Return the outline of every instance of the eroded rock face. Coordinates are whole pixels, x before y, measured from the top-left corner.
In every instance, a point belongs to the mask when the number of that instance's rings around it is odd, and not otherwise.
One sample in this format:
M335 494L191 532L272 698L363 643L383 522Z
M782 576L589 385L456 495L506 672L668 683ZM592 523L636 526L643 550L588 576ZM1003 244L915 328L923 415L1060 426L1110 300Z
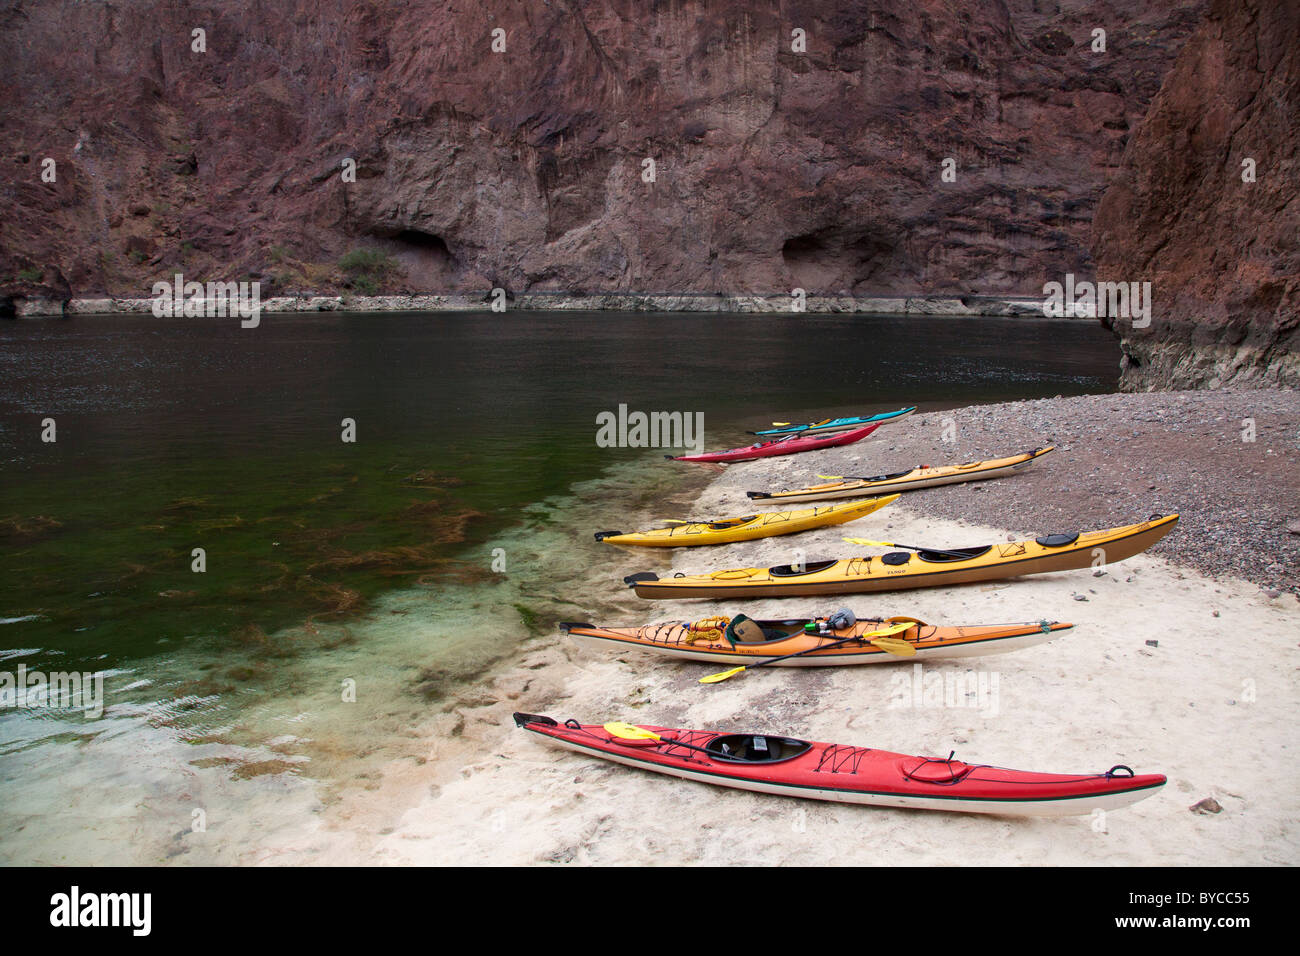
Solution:
M1049 278L1092 271L1087 244L1091 212L1135 125L1204 7L1201 0L893 0L847 5L794 0L780 6L686 0L520 3L473 0L319 0L219 7L159 0L103 4L49 0L0 11L0 125L7 169L0 186L0 284L20 270L59 268L75 294L147 294L150 283L179 270L188 278L261 279L264 297L290 291L330 292L349 283L338 259L360 245L386 250L399 268L373 276L367 292L450 292L474 289L766 293L800 286L817 293L1038 293ZM44 157L57 160L57 183L38 178ZM357 182L341 182L341 162L356 159ZM505 53L493 53L491 30L505 29ZM955 159L956 182L940 181L944 159ZM1091 50L1094 29L1106 30L1106 53ZM192 50L194 29L205 29L206 53ZM792 50L795 28L806 32L806 53ZM643 182L646 158L655 160L655 182Z
M1125 154L1123 167L1106 192L1096 215L1094 245L1100 279L1152 281L1153 304L1150 327L1139 330L1128 320L1103 319L1121 338L1124 353L1121 386L1129 390L1254 385L1300 385L1297 329L1300 323L1300 5L1292 0L1215 0L1204 22L1186 44ZM1255 182L1242 180L1253 164Z

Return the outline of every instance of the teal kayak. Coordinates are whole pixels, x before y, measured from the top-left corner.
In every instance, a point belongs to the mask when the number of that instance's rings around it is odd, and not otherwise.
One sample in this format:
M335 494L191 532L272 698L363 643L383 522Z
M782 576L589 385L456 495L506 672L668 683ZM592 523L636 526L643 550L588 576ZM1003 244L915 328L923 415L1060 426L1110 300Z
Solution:
M774 423L775 428L748 433L760 436L777 436L797 434L819 434L857 428L869 424L882 424L903 419L917 410L914 406L866 417L846 417L827 419L818 422L794 424L790 423Z

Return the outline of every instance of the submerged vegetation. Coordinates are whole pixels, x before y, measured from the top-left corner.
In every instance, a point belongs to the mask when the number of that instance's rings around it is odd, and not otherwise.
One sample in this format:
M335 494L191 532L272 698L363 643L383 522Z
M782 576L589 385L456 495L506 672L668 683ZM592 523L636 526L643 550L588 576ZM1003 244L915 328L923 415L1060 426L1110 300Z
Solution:
M541 622L541 616L538 611L523 604L516 603L511 606L518 612L521 622L532 637L547 631L547 627Z
M60 522L46 515L21 516L9 515L0 518L0 540L12 545L25 541L35 540L62 526Z
M156 651L158 643L194 639L213 643L214 651L239 651L239 672L224 675L235 682L257 677L256 662L349 642L347 629L320 630L318 624L344 621L402 578L427 586L445 581L463 583L496 577L489 568L469 565L454 555L483 513L451 498L446 489L459 481L435 482L433 471L421 471L422 481L410 483L399 477L406 469L376 469L377 475L340 474L331 465L315 478L296 482L290 495L267 488L239 493L236 481L225 494L183 494L157 499L146 493L110 504L75 494L62 502L63 512L0 515L0 616L34 616L46 647L105 666L102 650L109 646L124 658ZM206 678L214 693L222 681Z

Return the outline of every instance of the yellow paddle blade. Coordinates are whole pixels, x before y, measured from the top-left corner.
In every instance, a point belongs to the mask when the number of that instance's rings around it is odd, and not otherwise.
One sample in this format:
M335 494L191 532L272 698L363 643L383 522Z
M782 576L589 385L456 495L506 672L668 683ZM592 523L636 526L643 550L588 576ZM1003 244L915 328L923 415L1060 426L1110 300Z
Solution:
M839 475L825 475L819 474L815 476L824 480L843 480L845 476Z
M885 637L871 640L871 644L891 654L902 657L911 657L916 655L916 648L908 641L896 638Z
M897 547L897 545L888 542L878 541L854 537L844 537L843 540L850 543L866 546L875 547Z
M613 736L625 739L641 739L662 740L660 736L652 732L621 721L604 723L603 728Z
M792 424L788 422L772 422L771 424L776 427L784 427Z
M673 519L663 518L665 519L660 519L663 524L670 525L680 525L691 524L691 522L685 519Z
M708 684L717 683L728 679L745 670L746 666L740 666L727 671L722 672L701 678L698 682Z
M887 638L899 633L907 631L913 626L913 622L896 622L878 630L867 632L860 636L860 640L870 640L876 638Z

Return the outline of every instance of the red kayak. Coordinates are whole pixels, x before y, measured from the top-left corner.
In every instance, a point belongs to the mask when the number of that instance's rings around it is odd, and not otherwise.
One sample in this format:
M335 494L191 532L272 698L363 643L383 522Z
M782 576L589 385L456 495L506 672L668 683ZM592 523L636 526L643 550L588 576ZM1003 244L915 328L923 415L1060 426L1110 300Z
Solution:
M758 442L752 445L725 451L682 456L664 456L670 460L694 462L733 462L780 456L826 448L848 445L864 439L877 429L882 423L871 425L831 435L807 436L794 435L775 440Z
M1043 816L1081 814L1125 806L1149 796L1166 783L1166 776L1155 774L1135 775L1128 767L1116 766L1103 773L1072 775L1026 772L965 763L956 759L912 756L866 748L804 741L780 736L673 729L622 724L582 725L570 719L561 725L550 717L515 713L515 725L548 738L560 746L627 765L704 783L803 798L869 805L1011 815Z

